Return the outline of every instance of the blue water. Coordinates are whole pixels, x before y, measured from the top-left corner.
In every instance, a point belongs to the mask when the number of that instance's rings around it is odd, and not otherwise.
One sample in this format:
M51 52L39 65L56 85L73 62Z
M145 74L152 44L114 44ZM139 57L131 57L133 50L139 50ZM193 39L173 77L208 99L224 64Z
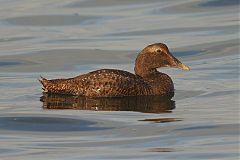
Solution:
M2 0L0 8L0 133L0 159L5 160L14 159L71 159L183 159L222 159L226 160L239 159L239 16L239 0L174 0L170 1L144 0L121 1L113 0L75 0L71 1L53 0L32 1ZM60 104L48 105L39 100L43 94L38 79L41 75L48 78L57 78L70 77L101 68L116 68L133 72L134 62L137 53L147 45L155 42L162 42L167 44L174 55L191 68L189 72L169 68L160 70L172 77L176 90L173 102L161 104L165 107L162 111L153 102L134 106L136 101L128 100L128 105L111 103L92 101L90 107L79 108L77 103L71 99L64 99L68 103L59 105L74 106L74 109L52 109Z

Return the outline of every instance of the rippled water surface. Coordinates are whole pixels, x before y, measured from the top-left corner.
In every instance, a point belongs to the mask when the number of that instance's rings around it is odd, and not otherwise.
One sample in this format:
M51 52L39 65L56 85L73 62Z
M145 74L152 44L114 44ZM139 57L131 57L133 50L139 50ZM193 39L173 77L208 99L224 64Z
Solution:
M2 0L0 8L0 133L0 160L19 159L116 159L239 159L239 43L238 39L239 33L239 0L159 0L100 0L73 0L69 1L55 0L28 1L30 0ZM175 69L162 69L162 71L170 75L174 81L176 93L172 101L157 103L165 109L161 111L153 100L142 103L137 103L136 99L123 101L114 100L114 102L90 100L91 104L84 108L59 109L59 103L49 105L39 100L42 96L41 89L38 79L41 75L48 78L70 77L100 68L116 68L133 72L134 61L138 52L147 45L156 42L165 42L169 47L171 52L182 61L190 66L191 71L185 72ZM77 106L82 99L64 99L64 106Z

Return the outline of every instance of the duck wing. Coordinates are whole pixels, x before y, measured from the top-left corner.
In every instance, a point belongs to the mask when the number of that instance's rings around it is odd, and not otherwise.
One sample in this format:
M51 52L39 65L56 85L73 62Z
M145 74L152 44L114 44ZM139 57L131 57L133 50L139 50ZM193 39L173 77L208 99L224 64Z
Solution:
M110 69L103 69L95 71L89 73L78 76L73 78L65 79L59 79L49 80L43 79L39 81L43 84L43 92L50 92L64 94L69 94L82 96L95 97L102 97L125 96L147 95L151 95L151 87L140 77L129 72L120 70Z

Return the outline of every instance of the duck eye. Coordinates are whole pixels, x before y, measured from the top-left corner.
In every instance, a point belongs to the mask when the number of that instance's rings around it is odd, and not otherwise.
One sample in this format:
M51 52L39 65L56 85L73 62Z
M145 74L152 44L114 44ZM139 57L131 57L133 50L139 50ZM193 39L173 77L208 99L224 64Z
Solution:
M157 49L156 52L160 53L163 52L159 49Z

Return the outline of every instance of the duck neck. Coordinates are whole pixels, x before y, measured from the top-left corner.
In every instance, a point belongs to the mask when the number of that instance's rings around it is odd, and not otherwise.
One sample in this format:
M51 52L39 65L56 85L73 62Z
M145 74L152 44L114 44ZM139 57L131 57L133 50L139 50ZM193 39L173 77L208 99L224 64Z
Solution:
M134 69L135 70L135 74L139 76L144 78L149 77L149 76L154 74L158 72L157 69L153 69L149 68L136 65Z
M135 69L135 74L143 78L145 78L154 74L158 72L156 68L150 67L151 65L148 64L152 64L152 60L147 58L145 53L144 52L143 50L137 57L135 62L135 66L134 71Z
M149 67L149 63L150 63L152 62L148 62L147 59L146 60L144 54L139 54L137 58L136 57L135 65L135 69L134 67L135 73L135 74L139 76L144 78L149 76L153 74L158 72L156 68L153 68Z

